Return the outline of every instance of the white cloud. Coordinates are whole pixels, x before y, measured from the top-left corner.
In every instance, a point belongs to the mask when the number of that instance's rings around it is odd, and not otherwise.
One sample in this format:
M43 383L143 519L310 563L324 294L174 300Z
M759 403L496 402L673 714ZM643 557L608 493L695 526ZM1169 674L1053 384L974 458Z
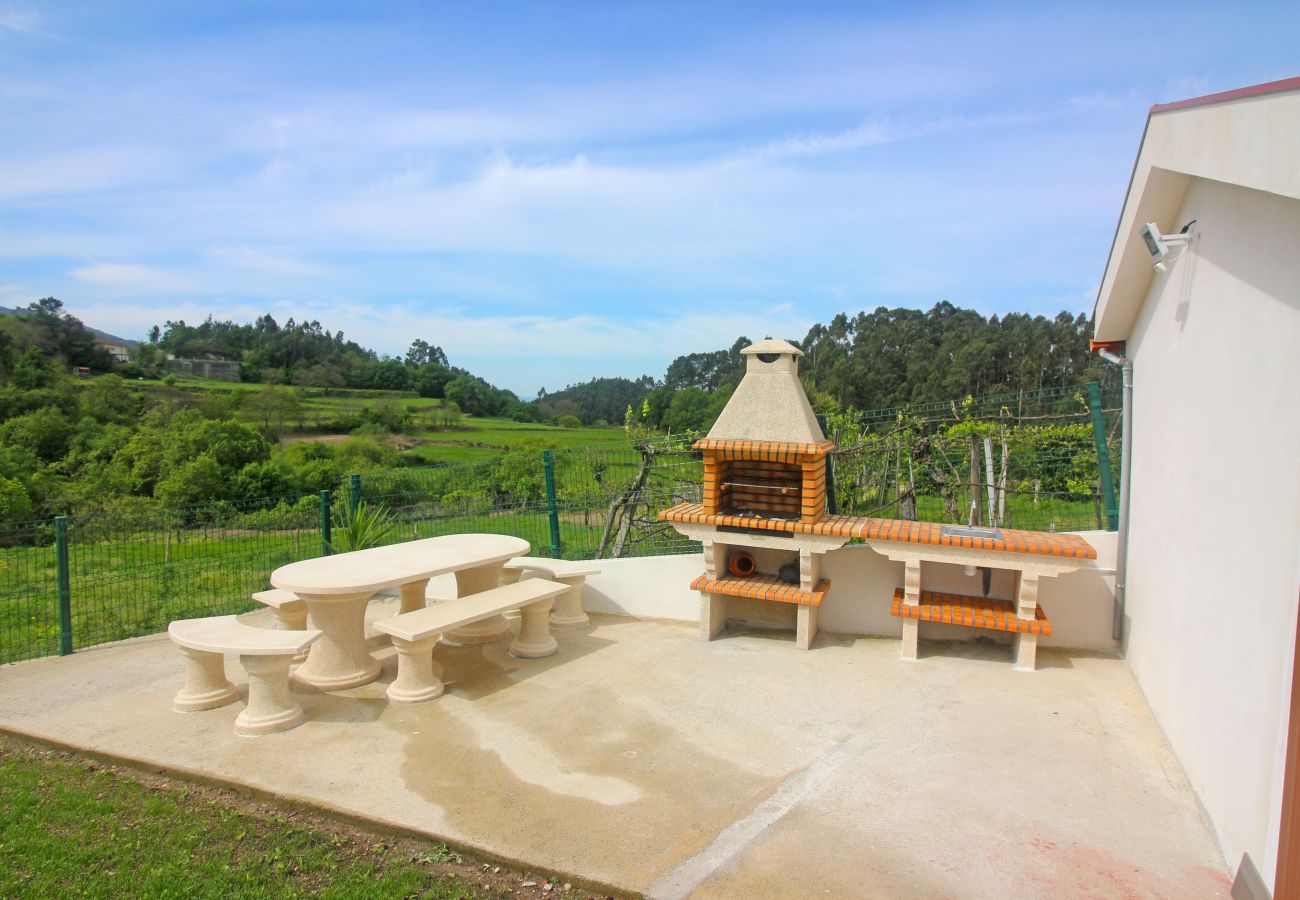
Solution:
M43 35L40 26L43 19L39 13L32 11L9 9L0 9L0 32L9 31L24 34Z
M280 275L318 277L328 273L328 267L301 261L284 251L276 250L269 252L246 246L236 247L213 247L208 252L209 256L227 265L256 272Z
M143 265L111 263L98 263L71 270L68 274L79 281L110 288L153 293L180 292L194 290L194 284L189 278L174 272Z

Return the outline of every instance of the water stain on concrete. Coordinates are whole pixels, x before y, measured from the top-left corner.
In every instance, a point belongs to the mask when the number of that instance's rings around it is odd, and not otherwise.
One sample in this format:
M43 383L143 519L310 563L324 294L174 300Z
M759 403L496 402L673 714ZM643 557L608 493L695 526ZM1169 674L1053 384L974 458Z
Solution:
M453 688L437 702L438 711L415 728L394 718L392 728L407 731L400 773L407 789L442 808L448 825L471 840L509 847L522 858L640 890L659 874L701 850L724 828L771 792L777 779L759 777L718 757L702 757L683 733L618 700L611 690L590 684L580 694L533 684L515 683L509 691L478 700ZM446 674L476 681L509 681L511 673L485 655L444 660Z

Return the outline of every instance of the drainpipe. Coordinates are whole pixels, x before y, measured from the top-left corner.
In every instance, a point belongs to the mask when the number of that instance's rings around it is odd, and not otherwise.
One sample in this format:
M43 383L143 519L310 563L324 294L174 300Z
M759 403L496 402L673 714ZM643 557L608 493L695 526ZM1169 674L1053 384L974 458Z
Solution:
M1122 404L1121 487L1117 541L1115 602L1112 631L1113 639L1122 641L1125 604L1131 461L1132 426L1133 365L1131 359L1113 353L1104 347L1100 347L1097 352L1101 358L1122 368Z

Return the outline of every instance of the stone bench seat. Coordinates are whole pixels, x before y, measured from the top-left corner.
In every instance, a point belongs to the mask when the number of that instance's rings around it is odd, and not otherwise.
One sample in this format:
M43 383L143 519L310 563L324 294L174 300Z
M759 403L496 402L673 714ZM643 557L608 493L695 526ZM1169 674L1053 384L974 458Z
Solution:
M548 615L555 597L570 589L567 585L544 579L533 578L446 601L372 623L375 629L391 636L398 655L398 675L386 692L390 700L400 702L418 702L433 699L443 693L444 685L432 672L432 650L443 632L490 618L508 610L521 609L522 620L520 634L510 643L510 654L520 658L537 658L552 655L559 647L549 631Z
M600 573L600 568L589 563L549 558L517 557L504 564L502 583L514 583L524 574L541 574L546 578L566 585L568 590L556 599L550 622L552 627L579 627L589 624L589 619L582 606L582 593L586 577Z
M288 679L289 666L296 656L320 636L318 630L292 630L260 628L249 625L232 615L172 621L167 634L186 658L186 682L172 704L177 711L186 712L212 709L234 702L238 695L225 676L224 654L237 654L249 680L248 704L235 721L236 733L248 735L263 734L292 728L303 720L303 712L291 696Z

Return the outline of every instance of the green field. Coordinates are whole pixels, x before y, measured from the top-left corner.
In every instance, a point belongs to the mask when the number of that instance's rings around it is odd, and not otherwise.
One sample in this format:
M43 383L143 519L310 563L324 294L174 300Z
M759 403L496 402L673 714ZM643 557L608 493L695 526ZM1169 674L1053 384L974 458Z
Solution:
M292 440L332 434L321 426L350 413L359 413L379 403L396 403L414 417L414 426L406 435L414 445L408 453L421 463L446 463L480 461L500 455L530 440L565 449L626 441L621 426L565 428L541 423L523 423L503 418L464 416L456 427L432 428L442 409L441 401L422 397L410 391L390 391L285 387L277 389L293 392L301 408L284 419L283 439ZM267 385L224 382L177 374L174 387L155 382L131 382L134 388L159 398L182 398L198 405L242 392L255 393L271 388ZM234 417L251 424L257 424L255 415L240 409Z
M563 428L537 423L521 423L499 418L467 418L462 429L417 432L411 436L422 442L410 452L426 462L460 462L480 460L499 455L528 441L535 441L563 449L615 444L626 445L626 436L620 427L590 428Z

